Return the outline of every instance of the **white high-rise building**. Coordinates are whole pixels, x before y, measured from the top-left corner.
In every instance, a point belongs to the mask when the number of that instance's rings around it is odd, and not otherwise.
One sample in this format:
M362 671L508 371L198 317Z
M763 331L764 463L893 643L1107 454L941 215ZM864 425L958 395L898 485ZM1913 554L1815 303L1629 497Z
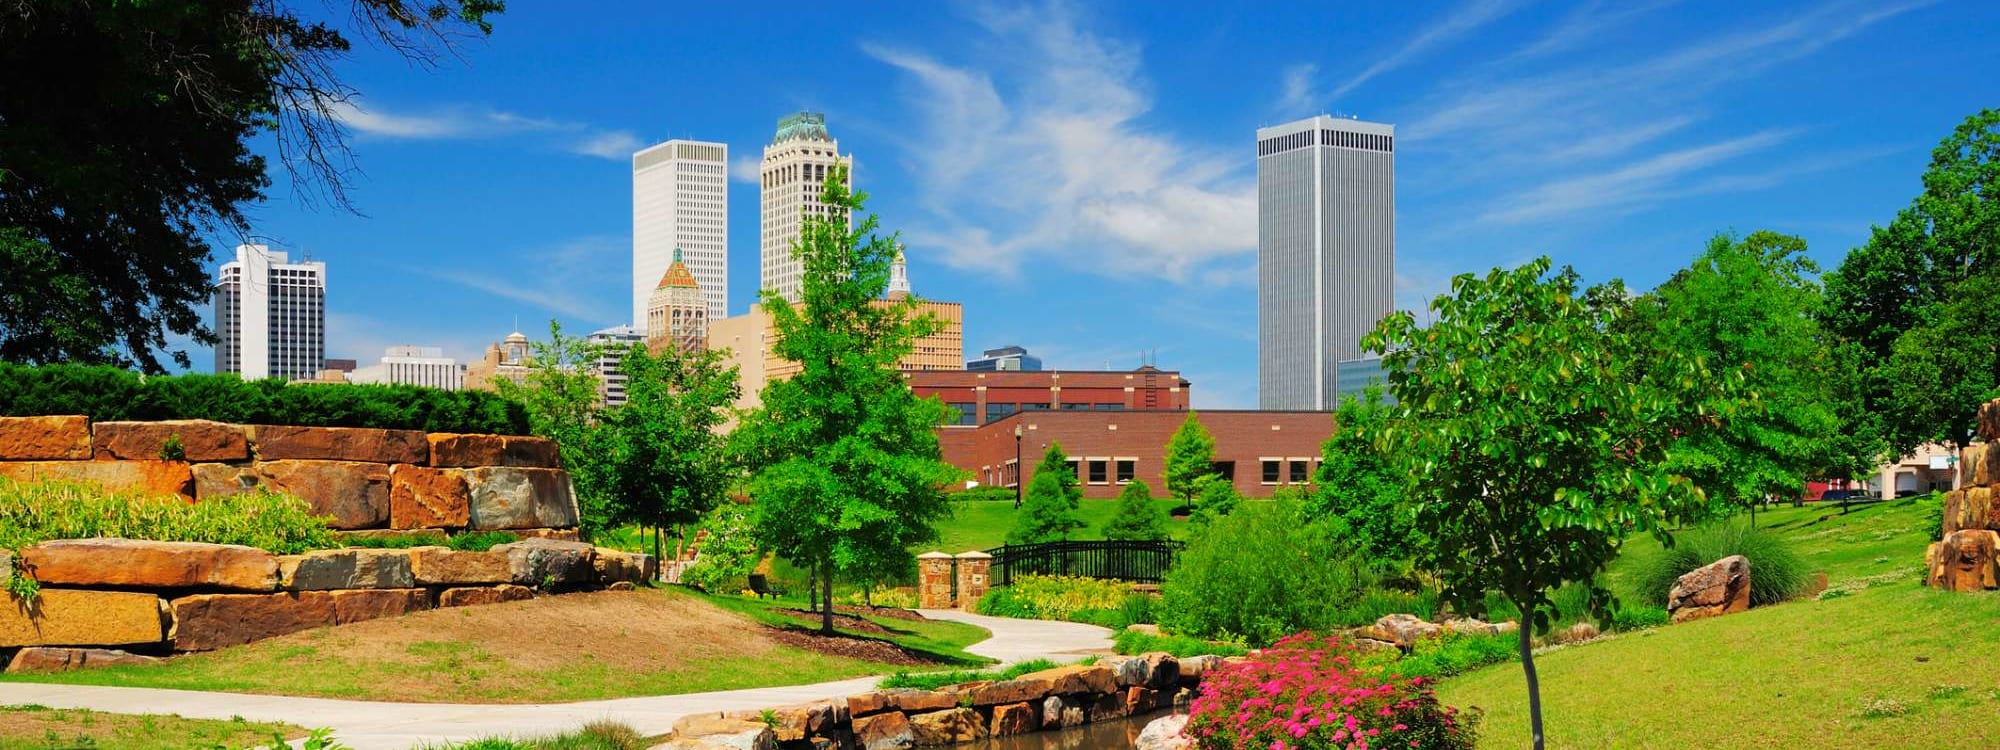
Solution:
M1359 342L1393 308L1394 214L1394 126L1323 115L1256 131L1259 227L1259 319L1260 407L1273 410L1332 410L1337 404L1340 362L1364 358Z
M623 351L632 344L644 344L645 334L642 329L627 325L608 328L593 332L586 337L586 342L607 348L592 365L600 382L600 397L605 407L623 406L627 400L626 386L630 379L622 370Z
M324 367L326 264L314 261L290 263L285 252L274 252L264 245L238 245L235 259L222 265L215 287L215 330L218 337L215 352L216 373L237 373L246 379L281 378L288 380L314 377Z
M822 113L800 112L781 118L772 143L764 148L761 170L760 289L774 290L786 301L799 302L802 266L793 253L793 245L799 240L806 217L849 219L843 209L825 206L820 200L825 177L837 167L851 167L851 158L839 155L837 143L828 133ZM852 189L851 172L846 183Z
M728 152L726 144L686 140L670 140L633 154L632 325L645 327L648 300L678 250L707 298L709 319L719 319L727 314L727 234Z
M442 347L408 346L394 346L386 349L384 355L377 364L357 369L347 377L352 383L407 384L449 390L459 390L464 384L464 368L453 358L445 356Z

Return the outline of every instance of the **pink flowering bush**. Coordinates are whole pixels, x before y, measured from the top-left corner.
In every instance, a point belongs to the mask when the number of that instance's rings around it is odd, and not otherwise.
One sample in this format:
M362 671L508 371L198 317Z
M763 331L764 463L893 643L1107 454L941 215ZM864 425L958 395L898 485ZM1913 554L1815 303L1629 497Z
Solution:
M1283 639L1270 648L1204 675L1200 693L1193 703L1185 732L1201 750L1366 750L1370 748L1432 750L1470 750L1474 745L1476 715L1464 715L1438 702L1426 679L1375 673L1356 667L1354 646L1338 638L1300 634Z

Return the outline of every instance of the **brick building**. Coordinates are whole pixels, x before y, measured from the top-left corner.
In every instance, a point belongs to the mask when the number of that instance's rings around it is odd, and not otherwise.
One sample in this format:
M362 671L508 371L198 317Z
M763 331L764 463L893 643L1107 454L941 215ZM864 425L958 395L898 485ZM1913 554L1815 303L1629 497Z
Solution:
M1018 480L1017 455L1031 470L1051 441L1059 442L1075 467L1086 498L1112 499L1132 479L1144 480L1157 498L1167 495L1163 463L1167 442L1188 414L1183 407L1172 409L1108 410L1058 409L1015 412L982 425L939 427L943 459L967 472L981 485L1013 487ZM1332 432L1332 415L1328 412L1270 411L1200 411L1199 419L1215 438L1215 458L1219 471L1232 479L1239 493L1247 497L1269 497L1281 486L1307 484L1319 462L1321 445Z
M1147 366L1131 371L931 371L906 373L906 381L919 399L935 396L959 412L953 423L962 427L992 423L1017 412L1062 411L1186 410L1189 406L1190 383L1177 373Z

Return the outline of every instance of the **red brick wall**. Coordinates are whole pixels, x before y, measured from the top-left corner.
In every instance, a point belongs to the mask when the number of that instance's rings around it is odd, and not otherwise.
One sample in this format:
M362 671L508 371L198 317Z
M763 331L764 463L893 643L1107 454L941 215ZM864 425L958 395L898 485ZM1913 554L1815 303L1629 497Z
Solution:
M1122 410L1155 409L1185 410L1189 405L1191 385L1176 372L1143 369L1132 371L1010 371L983 372L957 371L912 372L906 374L907 382L918 397L936 396L947 403L973 404L976 423L984 422L988 404L1038 404L1055 409L1065 404L1110 405Z
M1167 496L1164 474L1165 445L1187 416L1184 410L1143 410L1135 411L1052 411L1023 413L979 427L946 427L939 430L944 458L983 484L1013 486L1005 467L1016 457L1015 426L1023 428L1019 450L1029 476L1050 441L1058 442L1070 458L1107 459L1107 484L1089 484L1087 464L1079 471L1085 477L1084 491L1087 498L1114 498L1121 489L1115 478L1116 458L1134 458L1136 478L1147 483L1156 497ZM1271 458L1304 460L1308 472L1317 465L1321 444L1332 432L1332 416L1327 412L1201 411L1198 418L1216 439L1216 461L1234 461L1236 490L1247 497L1268 497L1287 482L1288 466L1281 462L1279 484L1263 484L1261 460Z

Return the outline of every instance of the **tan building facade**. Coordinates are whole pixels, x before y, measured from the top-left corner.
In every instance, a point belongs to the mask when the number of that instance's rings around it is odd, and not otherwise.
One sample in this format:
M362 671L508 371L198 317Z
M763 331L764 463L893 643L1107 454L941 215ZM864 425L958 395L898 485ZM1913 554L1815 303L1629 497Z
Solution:
M761 405L760 390L769 382L788 378L797 373L801 366L775 355L774 347L777 337L773 321L759 304L746 314L711 322L707 329L707 346L712 349L729 349L725 363L737 366L741 393L737 401L737 408L748 409ZM963 309L961 303L918 301L915 314L934 316L941 324L937 331L916 341L911 352L900 361L899 368L906 372L956 371L963 369ZM883 300L876 305L888 305L891 301Z
M504 378L520 384L527 376L530 351L528 338L522 333L517 331L488 347L481 361L467 364L463 383L466 389L494 391L498 389L494 383L497 379Z
M793 256L793 246L799 241L804 221L810 217L848 221L843 209L822 205L820 199L825 179L838 168L851 166L851 158L838 154L838 143L829 135L822 113L798 112L780 119L773 141L764 150L761 168L760 289L774 290L786 301L796 303L800 298L802 264Z
M649 350L659 352L670 346L684 352L696 351L706 346L706 329L710 307L708 299L677 249L669 266L648 299L645 321L645 340Z

